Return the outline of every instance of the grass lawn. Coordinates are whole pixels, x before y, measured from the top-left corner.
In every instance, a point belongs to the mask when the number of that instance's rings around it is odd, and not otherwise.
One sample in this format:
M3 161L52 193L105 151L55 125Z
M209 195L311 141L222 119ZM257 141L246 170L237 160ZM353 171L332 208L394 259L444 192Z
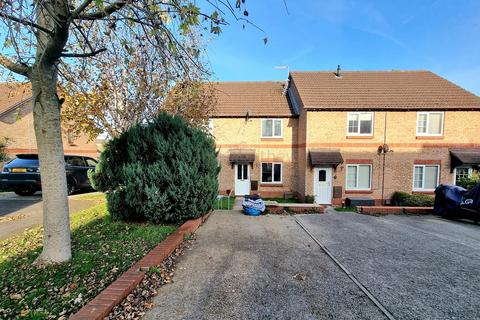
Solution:
M106 200L106 196L104 193L98 192L94 192L90 193L80 194L72 196L74 199L89 200Z
M220 200L219 201L215 200L214 207L214 209L221 210L232 210L235 202L235 198L233 197L229 197L231 198L224 198Z
M268 201L275 201L279 203L300 203L300 201L298 199L294 198L266 198L263 200Z
M339 207L335 208L335 211L340 212L356 212L356 207Z
M42 250L42 227L36 227L0 242L0 319L8 319L22 317L29 319L64 318L78 310L131 266L167 236L175 230L175 226L132 223L112 221L107 211L105 202L94 207L74 214L71 219L73 260L67 264L38 268L31 264Z

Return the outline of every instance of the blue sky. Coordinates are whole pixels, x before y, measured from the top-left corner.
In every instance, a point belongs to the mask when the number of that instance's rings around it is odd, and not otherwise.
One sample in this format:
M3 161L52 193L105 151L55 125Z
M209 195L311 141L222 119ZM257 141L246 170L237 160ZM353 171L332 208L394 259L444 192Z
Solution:
M398 70L425 69L430 70L452 81L470 91L480 96L480 0L411 0L407 1L319 0L286 0L288 13L282 0L246 0L249 18L264 30L268 39L268 45L263 44L263 33L248 25L244 31L241 24L231 20L231 25L224 27L221 36L212 40L208 45L208 58L214 73L213 79L224 81L249 80L282 80L286 78L287 71L273 68L279 65L288 65L291 70L334 70L339 63L343 70Z

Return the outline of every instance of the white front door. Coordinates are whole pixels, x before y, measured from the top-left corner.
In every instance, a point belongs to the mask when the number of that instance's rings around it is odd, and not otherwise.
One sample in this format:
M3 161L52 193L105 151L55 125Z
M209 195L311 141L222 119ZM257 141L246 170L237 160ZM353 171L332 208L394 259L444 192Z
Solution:
M249 195L250 193L250 182L249 165L247 164L236 164L235 167L235 195L238 196Z
M320 204L331 204L332 192L332 168L328 167L319 167L314 169L314 183L315 203Z

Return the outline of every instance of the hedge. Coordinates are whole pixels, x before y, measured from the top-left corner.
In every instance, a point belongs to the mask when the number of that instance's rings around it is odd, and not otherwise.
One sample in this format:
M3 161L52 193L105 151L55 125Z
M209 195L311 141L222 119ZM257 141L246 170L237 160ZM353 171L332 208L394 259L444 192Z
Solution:
M163 113L150 123L134 126L119 136L107 142L95 172L90 174L93 186L100 191L106 192L109 212L115 218L126 220L146 220L156 223L177 223L203 215L212 209L218 192L218 174L220 170L215 149L215 143L212 137L199 129L190 127L181 117L168 115Z
M419 194L410 194L403 192L396 191L391 198L395 205L403 206L416 207L429 207L433 206L434 202L434 197L429 195Z

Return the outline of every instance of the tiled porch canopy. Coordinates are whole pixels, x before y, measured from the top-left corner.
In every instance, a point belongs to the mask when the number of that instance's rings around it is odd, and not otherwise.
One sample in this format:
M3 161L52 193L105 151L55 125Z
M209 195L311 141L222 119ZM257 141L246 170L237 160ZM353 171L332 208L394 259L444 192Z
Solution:
M230 149L229 153L230 151L229 160L231 164L237 163L235 164L252 164L255 160L255 150L253 149Z
M452 149L448 151L450 151L451 163L451 173L457 166L476 166L480 165L480 149Z
M322 165L331 165L337 167L341 163L343 163L343 158L339 150L340 149L313 149L309 151L310 163L312 167Z

